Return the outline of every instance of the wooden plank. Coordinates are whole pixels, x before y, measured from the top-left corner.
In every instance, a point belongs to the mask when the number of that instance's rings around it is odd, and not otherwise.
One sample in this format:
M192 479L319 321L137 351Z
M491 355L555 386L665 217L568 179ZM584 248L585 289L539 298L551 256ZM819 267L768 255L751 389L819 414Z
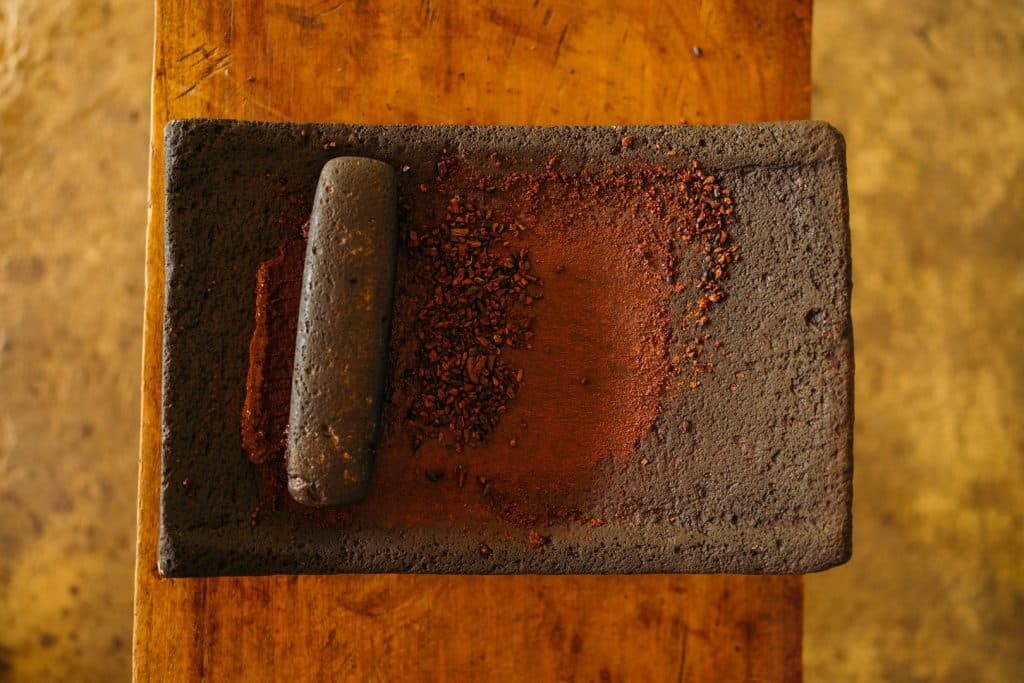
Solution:
M346 576L161 580L155 571L159 484L161 319L163 303L162 190L162 127L169 118L194 116L394 123L651 123L748 121L809 116L810 2L591 2L491 1L472 4L398 0L383 10L367 2L308 1L294 3L157 0L145 325L134 675L140 681L209 680L579 680L799 680L803 583L799 577L679 576L570 577Z

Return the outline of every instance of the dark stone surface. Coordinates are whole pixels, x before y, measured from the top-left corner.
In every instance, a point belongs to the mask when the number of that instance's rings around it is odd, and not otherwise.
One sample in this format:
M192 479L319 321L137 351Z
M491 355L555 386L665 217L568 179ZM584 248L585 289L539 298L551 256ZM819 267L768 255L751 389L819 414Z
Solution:
M397 213L397 185L394 168L385 163L362 157L344 157L330 160L322 169L311 215L299 311L288 436L288 489L294 500L304 504L318 506L357 502L365 496L369 484L384 398L398 236Z
M166 305L164 329L163 462L160 568L165 576L286 573L394 572L481 573L600 573L675 572L794 573L820 570L848 560L851 536L852 344L849 304L851 288L844 146L841 136L827 124L809 122L710 127L559 127L545 128L310 125L190 120L171 122L166 129ZM241 448L239 417L244 399L248 341L252 331L255 268L275 253L285 230L273 220L282 203L278 178L285 177L312 196L322 164L335 156L369 156L403 169L399 194L429 180L444 149L468 156L513 155L538 168L555 154L567 170L640 162L681 165L691 156L732 188L737 208L733 229L743 257L729 279L730 299L715 315L716 338L730 351L717 362L714 377L750 376L734 391L727 380L680 397L667 396L650 436L637 446L634 466L591 474L595 514L623 499L631 501L633 516L593 528L557 523L543 530L550 539L541 552L524 541L525 531L511 530L498 520L485 530L442 518L389 527L356 523L337 528L263 505L257 473ZM627 134L635 141L627 151L619 143ZM665 158L663 149L677 150L679 157Z

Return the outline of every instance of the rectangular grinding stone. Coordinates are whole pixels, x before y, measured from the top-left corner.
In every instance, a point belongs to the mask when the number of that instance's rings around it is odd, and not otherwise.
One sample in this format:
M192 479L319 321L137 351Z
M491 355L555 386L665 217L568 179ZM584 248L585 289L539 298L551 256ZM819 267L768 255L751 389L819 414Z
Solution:
M164 576L374 572L471 573L804 573L844 563L851 554L853 385L850 254L843 137L825 123L801 122L724 126L515 127L307 125L196 119L170 122L166 129L166 209L162 480L159 567ZM514 456L516 472L545 471L548 458L576 462L542 434L529 436L515 451L490 445L471 455L470 481L462 489L451 475L437 484L422 477L427 458L396 444L383 447L368 506L329 516L298 512L269 495L263 471L243 451L240 425L254 317L256 268L276 254L289 227L279 217L294 210L294 196L310 201L323 163L336 156L368 156L399 168L399 197L410 201L415 222L420 185L431 182L444 153L453 153L484 169L494 158L516 159L516 171L539 173L555 158L567 172L650 164L680 168L693 159L733 192L736 222L730 228L741 255L726 283L729 295L707 327L722 347L698 391L666 394L660 415L627 463L579 474L591 525L557 520L536 524L536 535L499 517L481 516L476 473ZM580 279L599 282L603 264L596 263ZM565 395L536 398L545 405L573 399L568 387ZM525 392L515 400L528 412L531 398ZM540 268L545 252L531 249Z

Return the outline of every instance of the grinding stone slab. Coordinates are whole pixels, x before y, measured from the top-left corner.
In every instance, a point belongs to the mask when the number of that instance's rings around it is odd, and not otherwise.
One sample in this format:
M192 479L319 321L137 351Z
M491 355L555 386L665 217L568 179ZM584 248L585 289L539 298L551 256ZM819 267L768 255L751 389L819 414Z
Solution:
M517 127L306 125L195 119L169 122L165 131L166 235L160 571L165 576L375 572L468 573L805 573L847 561L851 551L853 376L849 246L844 143L827 123L799 122L729 126ZM666 393L659 416L627 461L576 467L577 450L551 441L540 428L527 433L514 451L499 443L472 454L470 482L422 477L425 465L445 464L444 454L415 454L403 443L384 444L367 502L335 514L298 513L267 492L265 471L246 458L240 427L254 318L256 270L277 253L289 228L283 220L298 193L309 208L323 163L337 156L375 157L400 170L398 194L416 221L421 185L431 182L446 151L485 169L513 159L518 172L539 172L555 161L567 172L642 164L682 166L692 157L733 191L736 209L733 233L741 255L728 280L729 296L708 327L722 347L698 391ZM512 474L564 472L590 524L554 518L525 529L501 514L487 515L482 497L502 489L501 477L477 487L476 472L489 472L509 460ZM564 396L569 416L573 397L613 390L624 374L612 366L629 355L602 358L575 358L573 343L600 349L612 334L582 319L579 336L545 362L595 369L595 381ZM600 301L607 277L601 264L581 265L565 285L583 308L612 312L630 301ZM551 418L552 396L536 394L544 379L528 373L526 389L512 406L538 425ZM565 308L547 322L556 330L572 329L574 311ZM540 247L533 256L542 275L551 272Z

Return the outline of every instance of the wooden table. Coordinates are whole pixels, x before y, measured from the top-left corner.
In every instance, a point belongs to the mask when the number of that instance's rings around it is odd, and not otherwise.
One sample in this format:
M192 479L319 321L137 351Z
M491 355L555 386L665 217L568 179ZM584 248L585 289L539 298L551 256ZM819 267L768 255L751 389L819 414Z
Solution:
M159 483L161 339L163 296L163 126L170 118L204 116L281 120L411 123L599 124L751 121L809 117L811 0L694 2L495 0L466 3L402 0L382 3L294 0L290 2L158 0L153 98L136 593L134 669L136 680L463 681L491 680L592 681L800 680L803 583L799 577L686 576L494 577L426 576L312 576L163 580L156 573Z

